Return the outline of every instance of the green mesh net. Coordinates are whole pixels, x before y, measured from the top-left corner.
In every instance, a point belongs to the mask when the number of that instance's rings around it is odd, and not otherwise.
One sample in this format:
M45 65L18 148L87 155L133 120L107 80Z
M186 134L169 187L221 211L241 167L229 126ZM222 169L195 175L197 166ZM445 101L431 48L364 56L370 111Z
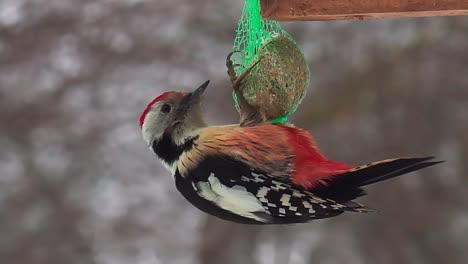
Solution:
M302 53L294 40L280 25L277 21L264 19L261 17L259 0L246 0L236 34L232 59L237 77L255 64L251 71L245 79L242 85L242 92L248 103L264 111L269 119L275 123L282 123L286 121L288 116L294 112L299 105L305 94L309 85L309 70ZM238 108L237 98L234 93L234 100Z

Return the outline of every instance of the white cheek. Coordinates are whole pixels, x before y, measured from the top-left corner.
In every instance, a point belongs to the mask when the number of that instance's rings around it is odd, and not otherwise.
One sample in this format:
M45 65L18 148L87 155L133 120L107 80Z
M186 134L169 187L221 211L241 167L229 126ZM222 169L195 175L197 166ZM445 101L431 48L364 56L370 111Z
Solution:
M151 142L153 142L151 133L148 132L147 129L143 128L142 131L142 135L144 140L147 144L150 149L152 149Z
M143 124L142 131L142 135L146 143L149 145L156 139L162 136L163 130L164 132L163 125L163 121L157 121L159 120L157 114L153 112L149 112L151 113L148 113Z

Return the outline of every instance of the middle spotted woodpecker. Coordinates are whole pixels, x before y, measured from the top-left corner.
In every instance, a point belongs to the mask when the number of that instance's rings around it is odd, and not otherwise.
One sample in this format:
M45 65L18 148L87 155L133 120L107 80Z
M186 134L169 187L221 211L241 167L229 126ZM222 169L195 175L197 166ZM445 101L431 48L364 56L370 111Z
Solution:
M173 175L176 187L185 198L197 208L207 213L226 220L248 224L278 224L301 223L317 219L333 217L347 211L354 212L368 212L372 210L352 200L365 194L361 187L408 173L439 163L431 158L399 158L385 160L353 168L343 163L326 159L318 148L311 135L305 130L291 126L265 122L250 126L233 125L217 126L206 126L201 113L200 104L200 97L208 85L208 81L193 92L189 93L173 91L164 93L152 100L144 110L140 118L140 124L144 140Z

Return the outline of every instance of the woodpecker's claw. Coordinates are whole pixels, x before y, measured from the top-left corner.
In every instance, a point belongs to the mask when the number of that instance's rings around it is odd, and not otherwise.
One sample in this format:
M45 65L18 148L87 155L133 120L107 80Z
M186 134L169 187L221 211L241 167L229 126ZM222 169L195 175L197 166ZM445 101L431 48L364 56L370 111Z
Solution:
M244 80L255 66L263 59L263 56L260 56L256 62L246 70L237 78L234 80L232 86L233 90L238 91L240 91L242 83Z
M234 68L242 65L239 64L233 64L231 58L234 53L239 51L231 51L227 56L226 60L227 72L230 78L234 92L236 95L239 106L240 112L240 124L242 127L247 126L252 126L259 123L266 121L266 116L257 109L249 104L245 98L242 92L242 86L243 82L248 75L251 71L264 57L260 55L256 62L254 63L239 76L236 75Z
M237 79L236 73L233 67L240 66L239 64L234 65L232 60L231 59L232 55L236 52L239 52L237 51L232 51L227 55L226 62L226 66L228 70L227 69L228 76L229 76L232 83Z

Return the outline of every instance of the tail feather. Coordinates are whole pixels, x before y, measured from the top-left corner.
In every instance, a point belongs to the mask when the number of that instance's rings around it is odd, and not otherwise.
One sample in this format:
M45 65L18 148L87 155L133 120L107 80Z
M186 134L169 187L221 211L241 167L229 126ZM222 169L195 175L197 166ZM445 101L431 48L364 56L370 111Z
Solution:
M372 163L354 168L348 172L334 176L342 178L349 184L353 184L359 186L364 186L395 177L417 170L416 165L423 165L433 159L433 157L426 157L424 158L404 158L390 159Z
M324 180L312 189L314 193L322 197L332 199L336 201L345 202L366 194L361 187L396 177L424 168L443 162L441 161L431 161L434 157L426 157L424 158L401 158L385 160L354 168L347 172L330 177Z
M444 162L442 161L433 161L429 162L423 162L404 168L395 171L367 181L363 182L360 186L364 186L372 184L389 179L403 175L409 173L428 167Z

